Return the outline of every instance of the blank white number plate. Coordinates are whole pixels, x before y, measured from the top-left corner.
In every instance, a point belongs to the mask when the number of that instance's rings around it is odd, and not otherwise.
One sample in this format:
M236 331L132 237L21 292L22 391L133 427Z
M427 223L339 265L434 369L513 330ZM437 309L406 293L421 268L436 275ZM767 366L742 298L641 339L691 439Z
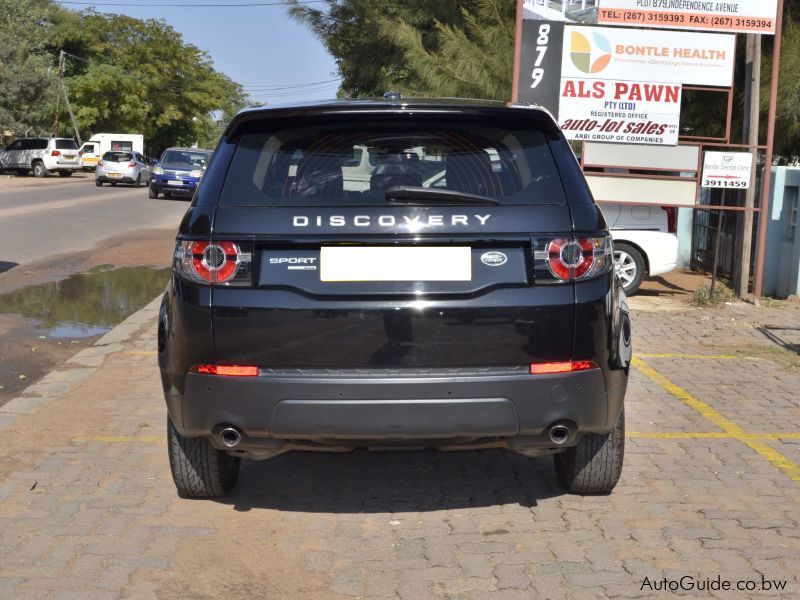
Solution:
M320 279L325 282L412 281L471 281L471 247L375 247L353 246L321 247L320 262Z

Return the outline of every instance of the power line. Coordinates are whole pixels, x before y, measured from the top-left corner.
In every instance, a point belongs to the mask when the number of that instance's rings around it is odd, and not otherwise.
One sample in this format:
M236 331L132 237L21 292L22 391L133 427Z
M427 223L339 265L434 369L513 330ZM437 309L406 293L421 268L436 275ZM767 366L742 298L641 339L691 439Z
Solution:
M98 2L67 0L57 0L59 4L93 6L126 7L153 8L174 7L213 8L232 8L255 7L286 6L285 2L248 2L225 4L227 3L173 3L145 4L129 2ZM327 3L327 0L302 0L297 4L310 4Z
M283 90L303 88L332 83L341 81L341 78L336 78L328 80L315 82L292 84L257 85L242 85L243 89L247 90L258 91Z

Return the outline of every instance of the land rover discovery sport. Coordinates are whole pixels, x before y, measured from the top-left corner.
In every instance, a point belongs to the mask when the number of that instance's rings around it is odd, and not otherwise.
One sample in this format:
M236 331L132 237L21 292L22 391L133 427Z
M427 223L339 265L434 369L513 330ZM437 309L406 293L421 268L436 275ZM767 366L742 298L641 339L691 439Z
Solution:
M182 497L222 496L236 483L241 459L265 460L286 451L388 447L504 448L532 458L553 453L559 479L567 490L578 493L610 493L620 477L624 445L624 398L632 349L626 299L614 274L612 239L568 144L551 117L541 109L487 102L390 100L340 101L283 107L255 107L239 113L226 129L178 231L172 277L159 314L158 353L168 412L169 455L175 484ZM355 154L369 172L352 174Z

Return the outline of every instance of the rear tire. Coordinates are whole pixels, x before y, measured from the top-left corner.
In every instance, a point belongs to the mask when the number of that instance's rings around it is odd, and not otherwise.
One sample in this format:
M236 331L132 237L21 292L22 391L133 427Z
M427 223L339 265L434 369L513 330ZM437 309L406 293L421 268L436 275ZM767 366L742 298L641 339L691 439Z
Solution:
M101 187L103 186L103 182L98 179L95 180L95 184L97 187Z
M141 174L139 174L136 179L132 186L135 188L140 188L142 184L141 179Z
M150 199L157 199L159 195L159 193L156 189L151 186L149 186L149 188L148 195Z
M209 498L223 496L231 490L237 481L241 460L213 447L207 438L185 438L179 434L168 416L168 446L170 465L173 479L179 495L185 498Z
M607 434L585 433L578 444L562 453L554 456L556 471L559 481L568 492L579 494L610 494L620 478L624 456L625 421L623 408L612 431Z
M45 166L42 162L35 162L32 166L33 173L35 177L40 178L47 176L47 170Z
M644 257L640 251L635 247L624 242L614 243L614 259L615 269L619 277L626 295L631 296L638 290L644 278L646 269L646 265Z

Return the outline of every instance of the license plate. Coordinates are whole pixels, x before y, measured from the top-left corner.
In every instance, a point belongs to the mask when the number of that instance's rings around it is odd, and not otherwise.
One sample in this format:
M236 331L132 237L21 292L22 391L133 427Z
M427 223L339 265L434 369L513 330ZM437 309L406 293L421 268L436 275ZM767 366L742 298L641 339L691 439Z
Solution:
M121 178L123 174L119 173L108 173L108 177L113 178Z
M168 183L168 185L175 186L182 186L183 184L183 182L179 180L169 180Z
M64 155L64 158L68 160L72 160L76 157L73 155Z
M332 246L321 248L320 261L320 280L326 282L459 281L471 281L471 247L392 247Z

